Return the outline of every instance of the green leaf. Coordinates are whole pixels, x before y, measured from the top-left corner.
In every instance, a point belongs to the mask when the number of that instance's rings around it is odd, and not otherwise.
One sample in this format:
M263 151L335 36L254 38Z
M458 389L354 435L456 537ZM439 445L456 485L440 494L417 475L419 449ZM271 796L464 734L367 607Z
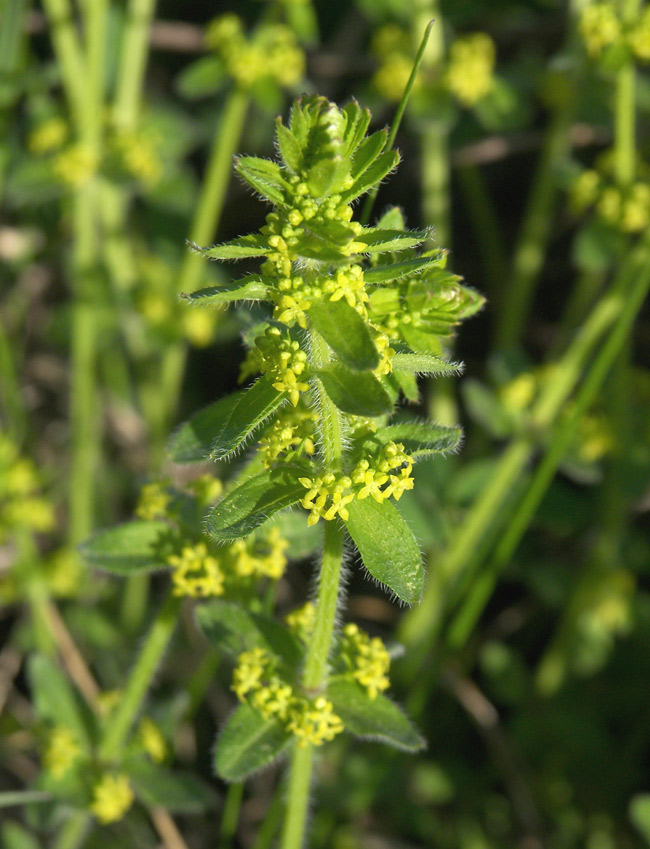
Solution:
M343 680L332 680L326 693L332 703L335 713L341 717L347 731L360 738L380 741L405 751L416 752L426 747L426 742L401 709L384 695L378 694L372 700L365 688L355 681Z
M330 347L347 366L359 370L370 370L378 367L379 357L367 324L355 309L342 299L335 302L326 299L315 303L309 310L309 317L317 331L321 334Z
M142 572L165 568L165 546L171 531L170 525L160 520L136 520L99 531L79 546L80 553L90 565L115 574L124 576Z
M346 119L346 125L344 133L345 153L348 157L354 152L361 142L365 135L371 119L371 112L366 108L361 108L357 102L353 100L344 107L342 111Z
M249 705L242 704L233 712L218 738L215 750L214 764L216 773L223 779L230 782L240 781L268 766L284 754L293 736L288 732L275 720L268 719Z
M279 151L282 158L287 167L295 174L299 174L302 160L302 153L300 145L294 135L282 122L281 116L276 119L276 138Z
M382 129L365 138L361 143L354 154L350 175L352 179L356 181L372 164L377 158L386 145L388 134L387 129Z
M41 845L37 838L16 821L9 820L4 823L0 832L0 845L5 849L40 849ZM19 807L38 800L39 795L43 801L49 801L53 797L48 793L39 793L35 791L19 791L12 793L0 793L0 807L7 807L14 804ZM10 801L13 795L15 802Z
M416 376L407 372L399 372L393 371L387 378L393 381L397 389L401 390L407 400L416 403L419 401L420 395Z
M86 751L90 750L89 716L80 698L60 668L52 660L41 655L33 655L28 659L27 674L32 694L32 699L36 712L40 719L50 722L55 725L64 725L74 733L80 746Z
M322 382L326 392L337 407L343 411L355 415L375 417L389 412L393 409L391 399L377 378L370 373L354 371L341 364L336 364L318 371L317 375Z
M258 527L276 512L296 504L305 493L304 487L299 483L298 478L308 473L304 466L286 465L275 469L265 471L247 480L228 494L213 510L206 520L206 531L219 541L229 541L245 537Z
M423 589L424 573L419 546L410 528L393 504L388 500L378 503L371 496L363 500L354 499L348 506L349 516L345 523L349 533L357 548L365 567L372 576L391 590L403 601L410 604L420 600Z
M213 95L221 89L226 78L223 62L215 56L210 55L201 58L187 66L176 79L174 86L181 96L194 99Z
M384 444L390 441L402 443L406 451L417 460L437 453L452 451L458 447L463 435L462 428L458 427L450 427L423 422L403 422L394 424L379 429L373 437Z
M209 456L211 447L216 435L221 429L225 420L232 408L233 404L246 390L242 390L223 398L194 415L191 419L180 426L168 441L167 450L170 457L175 463L191 463L205 461Z
M377 229L392 229L401 232L405 230L405 222L403 213L400 207L393 206L386 209L377 222Z
M646 793L641 793L632 797L629 803L629 818L637 830L643 837L646 843L650 846L650 794Z
M382 152L373 163L362 173L349 190L341 193L341 203L346 204L368 191L381 182L398 164L400 157L396 150Z
M377 266L364 272L365 281L370 284L375 284L392 281L409 275L413 273L418 273L427 267L434 266L440 262L438 255L432 257L420 257L408 260L404 260L398 263ZM360 238L364 238L362 233Z
M238 603L219 600L212 600L196 607L196 621L208 639L223 652L234 658L245 651L260 647L282 658L289 666L294 667L300 663L302 655L299 645L288 630L275 620L249 611Z
M266 237L261 234L250 234L222 244L209 247L202 247L191 242L187 243L194 252L212 260L233 260L243 258L264 256L271 252L271 248Z
M435 376L440 375L445 376L456 375L462 372L463 368L462 364L449 362L439 357L429 354L397 353L392 360L393 369L397 371L403 371L422 375Z
M311 196L316 199L335 193L340 187L344 179L348 176L350 168L350 161L339 153L328 157L319 158L309 169L306 176L306 180Z
M284 205L286 201L286 192L289 188L288 184L284 181L280 167L276 162L255 157L238 157L235 163L235 170L246 182L260 194L276 205Z
M173 772L144 760L137 759L126 764L126 770L137 796L147 805L163 807L172 813L200 813L215 806L216 796L209 786L191 773Z
M363 253L394 252L416 247L429 237L431 230L411 231L405 231L371 228L367 228L359 235L359 240L365 242L368 246Z
M442 351L442 345L437 335L428 333L415 327L411 324L399 324L399 331L403 339L414 352L430 354L436 356L440 355Z
M241 300L265 300L268 296L268 287L263 284L260 276L252 275L222 285L198 290L191 293L181 293L180 297L196 305L222 305Z
M230 404L222 406L221 413L223 417L220 428L216 433L210 445L210 457L214 460L223 460L242 447L248 437L286 401L286 394L274 388L271 379L267 376L261 376L249 389L229 396Z

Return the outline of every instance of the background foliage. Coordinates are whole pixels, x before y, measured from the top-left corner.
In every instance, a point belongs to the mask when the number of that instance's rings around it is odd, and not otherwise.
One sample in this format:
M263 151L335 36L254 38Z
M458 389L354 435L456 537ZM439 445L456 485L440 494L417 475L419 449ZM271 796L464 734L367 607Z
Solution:
M405 646L393 669L393 689L429 743L426 752L411 756L338 737L321 756L312 820L313 847L547 847L602 849L649 846L648 722L650 389L647 290L650 277L650 188L647 155L650 12L640 3L452 2L380 0L199 4L86 1L71 13L65 0L3 0L0 39L0 260L2 275L0 326L0 594L2 601L0 668L0 804L6 807L0 841L10 849L139 846L269 846L282 816L281 770L274 767L233 792L213 777L209 751L216 730L232 710L231 667L208 647L187 605L165 614L176 633L146 700L145 723L128 745L159 751L165 770L143 766L141 803L117 824L98 829L75 809L79 788L58 786L51 737L60 725L87 728L89 713L107 726L169 581L156 573L121 581L87 567L76 548L93 530L131 517L142 485L165 474L182 485L184 472L165 457L170 431L194 411L235 388L244 353L240 338L255 321L254 313L195 309L177 295L228 281L229 269L189 253L184 240L211 245L260 228L266 209L232 173L233 153L272 157L273 121L300 92L321 93L343 105L351 96L372 109L374 130L391 121L427 20L437 20L397 141L404 162L378 193L376 213L399 204L410 228L435 227L431 245L449 248L449 266L488 299L485 309L465 324L447 352L465 363L465 377L428 383L415 410L466 430L462 452L419 465L416 488L400 502L428 558L428 586L422 604L408 612L391 602L356 569L349 584L349 614L372 633ZM313 567L307 558L294 561L277 589L280 610L294 609L308 594Z

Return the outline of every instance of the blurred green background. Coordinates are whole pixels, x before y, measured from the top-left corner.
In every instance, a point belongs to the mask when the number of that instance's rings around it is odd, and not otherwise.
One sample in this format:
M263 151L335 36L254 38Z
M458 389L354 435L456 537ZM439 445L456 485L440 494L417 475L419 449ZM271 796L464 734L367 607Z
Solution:
M35 648L55 658L79 692L96 687L105 695L120 688L160 599L164 579L124 584L86 569L75 549L93 530L130 517L141 485L161 475L183 476L165 460L165 440L190 413L236 387L244 350L240 338L255 314L191 309L177 295L227 279L237 272L190 254L185 242L219 242L258 229L267 210L231 173L235 152L273 157L273 122L301 92L320 93L342 104L352 97L372 110L374 129L391 123L427 21L436 20L397 140L403 164L381 188L374 212L399 205L410 227L433 226L432 245L449 248L449 266L488 299L484 311L465 324L447 353L466 363L463 379L424 386L418 412L465 428L463 451L418 468L416 490L402 501L428 560L428 588L421 606L405 612L356 571L349 586L349 613L372 632L405 646L393 669L393 688L430 743L424 755L409 757L339 738L323 752L313 806L311 846L332 849L574 849L631 849L650 845L650 325L646 299L650 275L650 8L639 2L436 2L432 0L276 0L272 2L208 3L0 0L0 601L0 796L38 783L49 717L31 690L24 664ZM137 812L115 826L72 835L66 803L7 807L0 840L7 849L167 846L171 849L214 847L226 789L211 775L209 750L215 730L232 708L228 670L219 668L191 720L179 705L205 650L186 610L147 707L163 729L172 761L210 783L216 794L206 810L160 826ZM277 767L246 784L238 825L220 846L270 846L279 815L271 803L281 772ZM280 587L279 604L287 610L306 598L313 566L308 561L292 566Z

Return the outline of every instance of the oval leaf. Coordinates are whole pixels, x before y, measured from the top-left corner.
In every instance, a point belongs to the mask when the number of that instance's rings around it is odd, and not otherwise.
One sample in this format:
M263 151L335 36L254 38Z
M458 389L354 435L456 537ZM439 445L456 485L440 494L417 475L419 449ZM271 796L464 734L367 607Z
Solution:
M209 247L202 247L192 242L186 243L194 252L211 259L218 260L227 260L263 256L271 252L271 248L266 237L260 234L250 234L222 244Z
M159 520L148 521L144 520L136 520L101 531L95 534L79 546L80 553L89 564L118 575L129 575L141 572L165 568L166 548L171 530L169 524Z
M281 169L277 163L256 157L238 157L235 164L235 169L246 182L261 195L276 205L285 205L285 189L290 188L282 177Z
M299 645L288 630L276 621L260 615L252 613L237 603L220 600L214 600L197 606L196 619L199 626L210 641L225 653L235 658L244 651L260 647L280 657L290 666L297 666L301 659L302 654Z
M213 510L209 515L206 522L206 531L219 541L228 541L245 537L275 513L295 504L303 497L305 490L297 479L307 473L304 467L288 465L276 469L267 470L247 480L228 494Z
M412 274L421 272L423 269L440 264L441 260L439 255L425 257L421 257L387 265L379 265L364 272L365 281L370 284L376 284L395 280Z
M372 497L361 500L356 499L348 505L349 516L345 523L349 533L359 552L365 567L372 576L391 590L403 601L410 604L419 601L422 595L424 574L419 546L410 528L391 501L376 502Z
M163 807L172 813L200 813L214 806L215 795L208 785L192 774L179 772L172 772L143 760L129 762L126 770L137 795L146 805Z
M333 705L335 711L343 720L346 730L359 738L377 740L405 751L416 752L426 747L426 742L400 708L384 695L378 694L371 699L366 689L355 681L343 680L333 680L328 687L327 694Z
M217 740L214 756L214 765L216 773L223 779L230 782L241 781L277 760L288 748L292 735L284 729L277 721L268 719L249 705L242 704L232 714Z
M417 460L437 453L452 451L457 448L462 438L463 433L462 428L415 422L404 422L395 424L379 429L374 436L378 441L385 443L392 441L402 443L409 454Z
M319 378L322 382L326 392L336 406L344 412L356 415L375 417L390 412L392 408L392 401L378 379L370 373L354 371L340 364L337 364L317 372Z
M444 376L460 374L463 369L463 365L459 363L449 362L439 357L429 354L400 353L395 355L392 361L393 370L404 372L414 373L422 375L435 376L441 375Z
M87 752L91 749L89 727L91 719L80 698L62 671L54 662L42 655L34 655L28 661L27 674L30 685L34 707L39 718L55 725L64 725L75 734L77 741Z
M358 370L371 370L379 365L379 356L366 323L360 315L344 300L333 302L328 300L315 303L309 310L309 317L317 331L321 334L330 347L347 366Z
M216 460L225 459L243 446L247 438L286 401L286 394L275 389L269 377L263 376L248 389L230 396L231 404L222 406L220 413L223 417L221 427L212 440L210 447L210 458Z

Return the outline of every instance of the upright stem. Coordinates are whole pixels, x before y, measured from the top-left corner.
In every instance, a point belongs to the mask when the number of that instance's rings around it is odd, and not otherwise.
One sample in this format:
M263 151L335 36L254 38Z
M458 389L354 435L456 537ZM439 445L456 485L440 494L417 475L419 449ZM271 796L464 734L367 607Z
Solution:
M233 89L224 107L210 153L207 167L189 236L190 241L203 245L208 244L213 239L221 218L232 167L232 160L238 146L250 100L248 93L241 89ZM163 357L161 375L160 407L155 425L155 432L164 433L169 417L177 404L186 358L186 346L182 342L168 347ZM179 292L192 291L198 287L205 261L188 251L181 267L178 284Z
M335 622L339 598L344 542L344 532L338 521L325 521L323 558L319 578L315 623L303 673L302 687L310 694L315 694L323 690L327 683L329 658L333 642ZM287 806L281 844L282 849L299 849L303 845L308 809L310 788L313 765L313 746L296 743L292 755L288 786ZM325 471L340 472L343 443L341 415L327 395L319 381L315 381L319 404L319 424ZM317 366L323 365L329 357L327 345L313 329L311 333L313 363Z
M148 53L148 35L156 4L155 0L131 0L127 13L127 19L113 109L113 121L118 128L133 129L137 122Z
M123 747L131 728L141 709L143 701L154 677L171 638L177 622L181 599L170 594L151 627L115 712L111 717L109 724L99 746L98 754L99 760L110 760L118 757Z

